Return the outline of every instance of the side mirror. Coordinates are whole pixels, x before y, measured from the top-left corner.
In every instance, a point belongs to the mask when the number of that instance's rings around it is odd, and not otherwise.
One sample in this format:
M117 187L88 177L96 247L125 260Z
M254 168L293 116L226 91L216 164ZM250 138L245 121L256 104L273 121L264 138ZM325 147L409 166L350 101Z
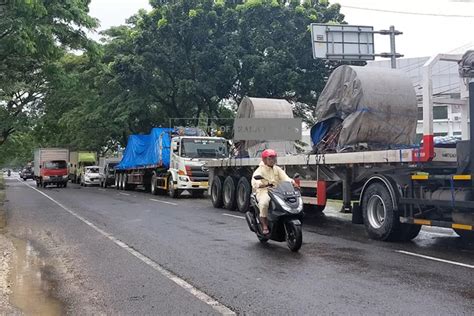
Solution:
M256 180L262 180L265 178L263 176L259 175L255 175L254 178Z
M299 173L295 173L293 177L295 179L299 179L301 177Z

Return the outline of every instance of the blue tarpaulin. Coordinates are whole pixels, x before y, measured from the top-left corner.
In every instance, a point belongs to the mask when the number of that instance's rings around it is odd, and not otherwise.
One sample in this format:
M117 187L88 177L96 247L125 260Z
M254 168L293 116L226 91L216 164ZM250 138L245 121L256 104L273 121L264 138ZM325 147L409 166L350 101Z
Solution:
M116 168L120 170L126 169L141 168L154 166L158 166L168 168L170 161L170 154L171 132L174 130L170 128L153 128L150 134L146 135L130 135L127 144L122 160Z

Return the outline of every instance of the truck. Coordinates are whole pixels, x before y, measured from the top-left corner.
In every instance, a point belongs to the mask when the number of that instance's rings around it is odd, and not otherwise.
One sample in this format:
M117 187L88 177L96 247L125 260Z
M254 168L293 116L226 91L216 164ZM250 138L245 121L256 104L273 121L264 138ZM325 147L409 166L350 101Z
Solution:
M129 190L141 186L154 195L161 193L166 193L173 198L178 198L184 191L188 191L193 197L201 197L208 189L208 172L204 165L206 161L228 156L228 143L224 137L210 137L198 128L165 128L161 127L152 129L151 133L146 135L133 135L129 136L127 144L122 160L116 167L115 186L117 190Z
M67 162L69 158L69 150L60 148L39 148L34 151L34 177L37 187L41 187L45 188L49 185L55 185L58 187L67 187L68 177L68 167Z
M405 120L412 120L404 116L400 123L391 125L392 119L397 119L393 112L382 120L377 119L385 110L375 111L370 110L370 102L385 108L393 97L397 106L410 104L410 115L414 115L415 125L410 123L409 132L415 134L417 107L414 90L409 78L399 71L382 68L366 68L357 72L363 73L364 80L349 82L342 80L329 80L318 101L328 92L328 108L334 116L342 113L351 121L345 125L339 121L335 133L326 133L329 137L320 137L315 152L289 155L279 155L278 164L291 176L298 173L301 192L306 211L323 212L328 199L342 200L344 212L352 212L352 223L363 224L370 239L386 241L407 241L417 237L422 225L452 228L460 237L472 239L474 223L474 144L474 127L472 119L468 124L467 115L463 118L463 132L471 131L463 134L463 140L449 146L436 144L433 132L433 101L430 75L433 64L438 60L459 61L460 56L439 55L430 59L424 66L423 119L424 134L421 144L412 146L362 150L352 147L345 151L329 150L334 139L358 137L360 131L368 132L365 137L371 138L394 136L378 130L390 126L401 133L397 136L404 137L408 130ZM229 157L206 162L210 179L209 195L214 207L245 212L249 211L251 176L261 160L257 155L253 157ZM469 102L465 103L466 112L474 113L474 82L469 83ZM353 96L356 101L347 103L354 109L352 113L347 108L336 106L338 94L342 103ZM364 122L363 118L373 114L373 120ZM366 93L365 97L359 95L360 90ZM320 130L316 130L313 136L317 137ZM254 114L262 109L254 109Z
M115 184L115 168L119 163L121 160L121 158L116 158L100 157L99 160L99 175L100 187L105 188Z
M69 179L72 181L70 182L79 184L81 179L81 174L83 174L85 166L92 166L96 165L97 156L95 152L78 151L80 152L70 152L69 161Z

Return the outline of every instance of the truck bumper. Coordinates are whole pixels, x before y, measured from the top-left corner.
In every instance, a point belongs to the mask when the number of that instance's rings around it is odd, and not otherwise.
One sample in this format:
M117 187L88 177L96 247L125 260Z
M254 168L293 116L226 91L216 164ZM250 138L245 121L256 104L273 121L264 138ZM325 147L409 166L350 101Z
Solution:
M175 185L177 189L184 190L207 190L209 186L208 181L196 182L192 182L190 181L186 182L182 181L178 181L178 184Z

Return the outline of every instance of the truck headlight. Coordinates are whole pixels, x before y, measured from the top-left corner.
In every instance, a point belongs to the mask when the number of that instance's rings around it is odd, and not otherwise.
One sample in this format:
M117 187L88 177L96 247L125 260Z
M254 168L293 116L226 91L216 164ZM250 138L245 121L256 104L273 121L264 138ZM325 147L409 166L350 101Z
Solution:
M179 178L180 181L187 182L189 181L187 177L181 176Z
M49 180L50 178L50 176L44 176L43 179L45 180Z
M68 175L64 175L63 178L64 179L68 179Z

